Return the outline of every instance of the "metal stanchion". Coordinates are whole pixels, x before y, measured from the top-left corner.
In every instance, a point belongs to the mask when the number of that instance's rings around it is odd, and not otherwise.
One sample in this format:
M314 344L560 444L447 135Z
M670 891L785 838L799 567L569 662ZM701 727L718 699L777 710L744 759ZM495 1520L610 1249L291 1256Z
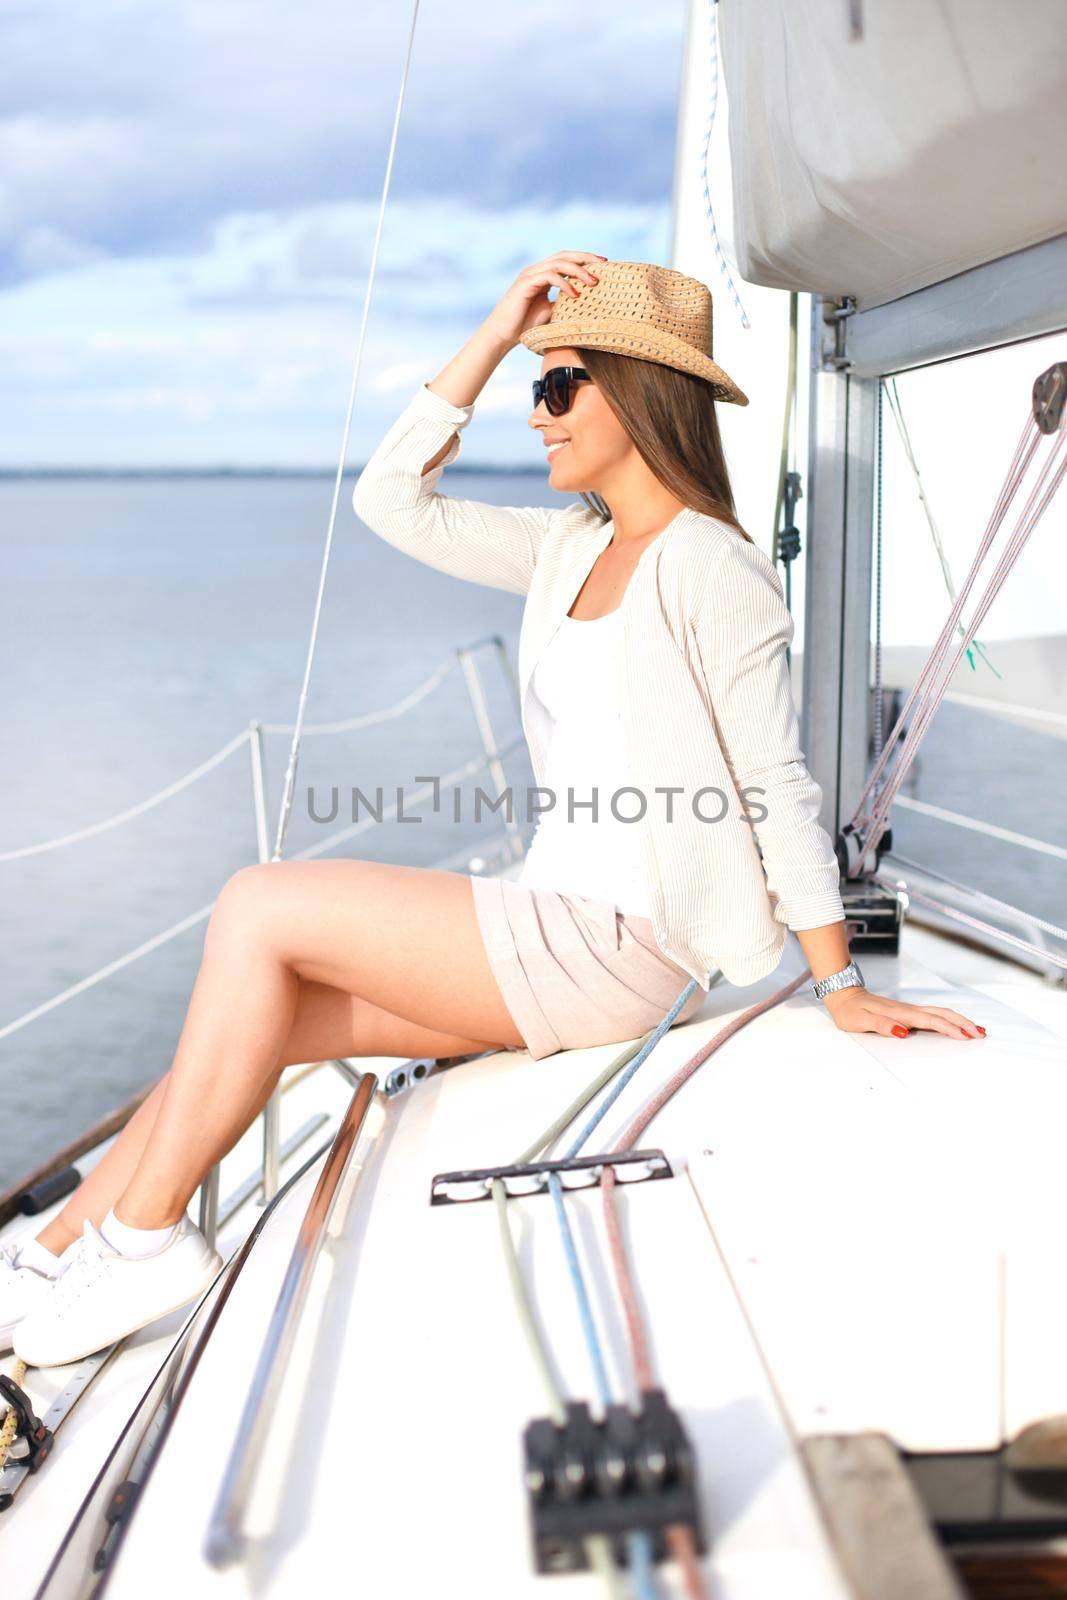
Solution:
M504 795L506 788L506 777L497 749L496 740L479 671L470 647L460 647L456 652L464 675L476 722L486 756L486 763L494 786L497 799ZM511 807L508 803L505 807L504 820L510 854L513 860L521 859L524 853L521 831L511 812Z
M199 1215L199 1227L210 1249L215 1249L218 1221L220 1166L217 1162L206 1175L200 1186Z
M252 787L258 859L261 864L269 861L271 852L268 829L263 751L263 732L261 723L254 720L250 724L250 752ZM280 1108L281 1092L279 1085L262 1111L262 1195L264 1204L268 1204L276 1195L279 1185Z

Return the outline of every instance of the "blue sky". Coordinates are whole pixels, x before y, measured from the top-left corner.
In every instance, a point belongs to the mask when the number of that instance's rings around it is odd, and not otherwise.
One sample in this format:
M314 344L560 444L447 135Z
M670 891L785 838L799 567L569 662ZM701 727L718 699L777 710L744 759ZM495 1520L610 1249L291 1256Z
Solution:
M300 9L276 0L95 0L94 6L8 0L0 20L5 89L0 128L0 465L330 465L337 454L412 6L364 0L356 7L315 0ZM654 7L616 0L487 6L466 0L422 0L376 283L350 459L361 462L420 382L436 375L524 265L560 248L593 249L616 259L666 260L685 0ZM537 462L536 444L525 424L539 359L520 347L502 365L479 402L479 429L464 448L468 461Z

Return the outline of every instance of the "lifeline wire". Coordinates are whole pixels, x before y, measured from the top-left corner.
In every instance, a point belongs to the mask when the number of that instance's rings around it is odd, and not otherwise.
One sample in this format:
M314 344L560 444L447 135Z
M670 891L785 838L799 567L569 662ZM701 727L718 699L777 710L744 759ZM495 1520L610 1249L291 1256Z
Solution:
M300 693L295 727L284 784L284 790L272 860L280 861L290 818L304 718L316 648L325 587L344 472L373 289L402 111L408 79L418 13L419 0L414 0L408 41L383 185L344 424L342 442L334 486L304 675Z

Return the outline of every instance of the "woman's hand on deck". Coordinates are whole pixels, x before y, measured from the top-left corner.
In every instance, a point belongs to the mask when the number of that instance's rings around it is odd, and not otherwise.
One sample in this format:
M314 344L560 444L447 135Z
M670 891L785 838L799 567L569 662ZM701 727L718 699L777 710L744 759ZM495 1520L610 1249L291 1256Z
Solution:
M870 1032L903 1038L914 1030L938 1032L955 1039L973 1039L985 1036L985 1029L961 1014L948 1008L918 1006L874 994L864 988L858 987L839 990L827 996L822 1002L830 1013L836 1026L843 1031L862 1033Z

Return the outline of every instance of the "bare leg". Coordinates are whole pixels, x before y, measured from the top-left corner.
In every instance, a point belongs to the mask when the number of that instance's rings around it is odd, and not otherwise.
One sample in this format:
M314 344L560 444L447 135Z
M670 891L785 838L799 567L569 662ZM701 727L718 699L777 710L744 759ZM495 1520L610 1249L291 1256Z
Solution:
M38 1241L58 1256L76 1239L81 1236L83 1222L88 1219L99 1225L134 1173L164 1097L169 1079L168 1072L155 1086L123 1128L108 1150L68 1199L65 1205L37 1236ZM279 1072L268 1081L251 1120L261 1112L276 1085ZM303 995L297 1018L306 1008Z
M98 1224L132 1176L165 1094L168 1074L162 1078L129 1119L106 1153L69 1198L65 1205L37 1236L39 1242L58 1255L81 1234L83 1221L88 1217Z
M131 1176L119 1194L106 1184L117 1215L131 1226L160 1227L178 1220L210 1166L230 1149L261 1108L284 1065L335 1056L441 1056L522 1043L489 967L477 923L469 878L462 874L357 861L278 862L241 869L220 893L205 939L203 958L171 1071L138 1113L142 1138L158 1091L156 1113ZM110 1178L122 1179L130 1169L116 1159ZM121 1162L130 1162L136 1143L132 1133ZM93 1209L105 1199L102 1182Z

